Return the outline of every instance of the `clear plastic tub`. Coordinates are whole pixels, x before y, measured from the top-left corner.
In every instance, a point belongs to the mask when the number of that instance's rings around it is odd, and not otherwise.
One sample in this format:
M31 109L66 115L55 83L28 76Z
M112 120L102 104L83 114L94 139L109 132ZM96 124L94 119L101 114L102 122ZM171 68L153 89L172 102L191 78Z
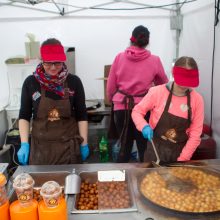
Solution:
M27 206L30 205L32 203L33 195L33 189L34 183L35 183L33 179L29 174L25 173L22 173L16 177L13 182L13 188L15 189L17 196L18 200L22 206L23 205Z
M58 183L54 181L49 181L45 183L44 183L41 189L40 193L43 198L44 201L46 206L50 208L57 207L59 204L61 196L62 190L62 189Z

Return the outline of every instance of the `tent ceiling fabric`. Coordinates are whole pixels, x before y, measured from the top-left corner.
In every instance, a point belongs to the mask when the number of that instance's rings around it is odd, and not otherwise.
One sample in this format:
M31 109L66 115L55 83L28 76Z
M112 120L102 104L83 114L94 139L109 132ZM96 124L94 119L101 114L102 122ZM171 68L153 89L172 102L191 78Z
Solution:
M197 0L156 0L158 1L152 0L123 0L1 0L0 6L10 6L42 11L43 12L55 13L62 16L83 11L88 10L102 10L109 11L118 10L116 11L129 10L136 10L153 9L153 8L166 10L171 11L176 11L176 9L181 8L183 4L195 1Z

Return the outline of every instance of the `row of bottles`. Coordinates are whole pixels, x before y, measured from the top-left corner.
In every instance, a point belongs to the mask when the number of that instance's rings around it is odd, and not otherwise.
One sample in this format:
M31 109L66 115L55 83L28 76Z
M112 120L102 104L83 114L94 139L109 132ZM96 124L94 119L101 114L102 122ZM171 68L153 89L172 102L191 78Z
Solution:
M100 162L109 162L110 158L109 154L110 150L109 149L109 143L106 137L104 136L103 135L99 143L99 156ZM112 160L113 162L117 162L120 150L120 141L118 140L112 144L111 151ZM131 160L134 161L138 161L138 154L137 150L136 141L132 149L131 156Z
M0 173L0 212L1 220L21 220L25 219L36 220L67 220L67 206L66 202L62 196L62 190L60 186L57 182L53 181L49 181L43 184L40 191L40 195L44 198L39 202L33 199L33 187L35 183L33 179L29 174L25 173L20 174L14 179L13 186L17 196L17 200L9 204L9 200L8 200L5 186L7 181L4 175Z

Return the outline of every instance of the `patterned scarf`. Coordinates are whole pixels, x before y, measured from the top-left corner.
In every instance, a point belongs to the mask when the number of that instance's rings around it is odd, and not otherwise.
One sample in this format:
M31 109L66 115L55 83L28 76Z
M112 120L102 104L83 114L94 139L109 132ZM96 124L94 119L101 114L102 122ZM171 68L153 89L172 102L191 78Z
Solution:
M68 75L69 74L66 66L64 62L61 72L54 76L52 76L46 73L43 67L43 65L44 64L40 63L33 74L38 82L39 82L42 88L48 91L51 91L55 93L63 98L65 94L64 86L63 85ZM74 95L74 91L72 91L68 90L70 96Z

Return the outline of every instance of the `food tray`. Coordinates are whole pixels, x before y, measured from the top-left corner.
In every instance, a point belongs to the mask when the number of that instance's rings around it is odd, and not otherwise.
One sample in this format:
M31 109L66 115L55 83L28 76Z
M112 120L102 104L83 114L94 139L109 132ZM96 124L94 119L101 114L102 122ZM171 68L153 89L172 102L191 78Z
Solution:
M146 200L157 206L161 207L165 209L170 210L181 213L194 214L201 214L220 213L220 174L212 169L207 168L195 167L173 167L171 168L165 168L151 169L144 174L138 181L138 189L144 200ZM165 180L160 176L161 170L172 173L171 174L183 179L192 181L196 187L189 192L178 192L174 190L168 189Z
M104 182L98 183L98 172L82 172L78 175L81 177L81 192L82 194L82 186L85 182L94 186L95 187L97 183L97 188L92 188L91 187L92 193L93 196L94 194L95 189L97 190L97 199L101 197L99 196L105 194L107 190L109 189L105 188L105 190L99 188L103 186L103 183L106 188L107 186L104 184L118 184L119 190L122 189L119 187L123 184L127 185L126 186L127 192L129 196L129 204L126 208L122 206L117 208L112 208L104 207L102 203L102 200L97 200L96 205L98 207L89 207L89 209L85 210L80 210L79 207L79 202L81 197L81 193L76 195L74 204L71 213L85 213L83 214L90 213L118 213L129 212L133 212L137 211L137 208L130 178L127 172L126 173L125 178L125 182ZM109 197L107 200L109 203L113 198L111 197L111 193L108 193ZM85 190L84 191L84 193L88 193ZM91 195L87 195L87 197L90 197ZM91 209L94 208L96 209Z

